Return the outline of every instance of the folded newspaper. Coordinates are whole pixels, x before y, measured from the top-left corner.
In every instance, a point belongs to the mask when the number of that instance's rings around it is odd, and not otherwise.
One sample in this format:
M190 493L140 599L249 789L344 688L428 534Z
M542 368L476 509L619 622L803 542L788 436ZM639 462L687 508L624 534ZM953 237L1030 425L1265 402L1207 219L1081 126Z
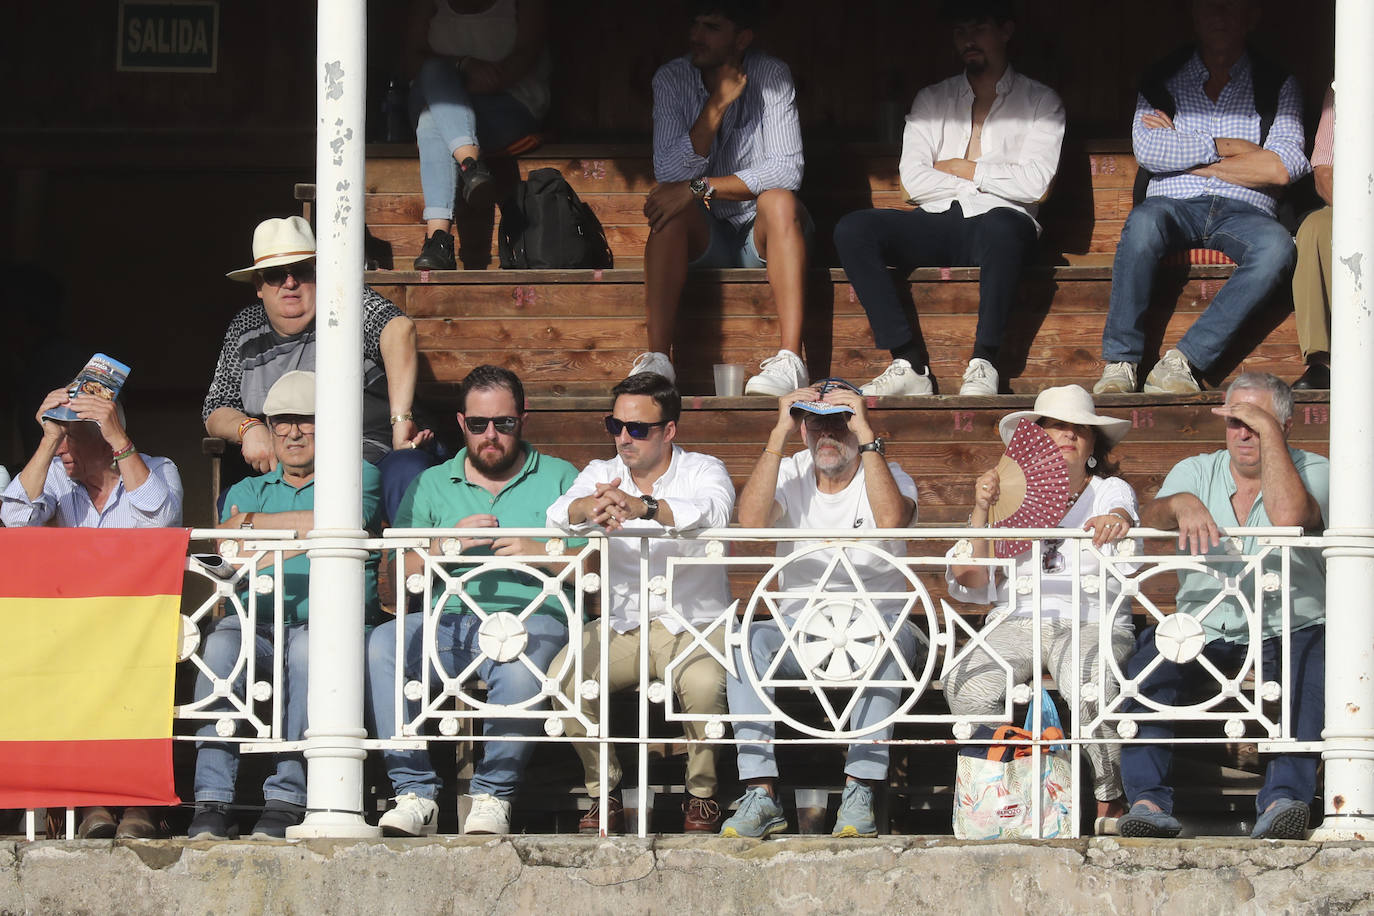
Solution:
M96 396L112 401L117 400L131 367L103 353L96 353L68 387L68 396L73 399L82 395ZM69 406L57 406L44 412L43 418L61 421L70 421L82 419Z

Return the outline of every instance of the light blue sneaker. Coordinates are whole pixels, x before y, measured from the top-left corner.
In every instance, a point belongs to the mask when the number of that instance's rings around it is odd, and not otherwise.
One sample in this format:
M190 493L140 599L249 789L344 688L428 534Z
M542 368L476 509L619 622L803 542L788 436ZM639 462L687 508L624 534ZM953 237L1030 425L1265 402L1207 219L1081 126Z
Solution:
M746 838L764 838L772 834L784 831L788 825L781 806L761 785L747 788L743 796L738 800L736 813L724 822L720 833L721 837Z
M878 833L877 829L872 788L866 784L855 780L849 780L843 792L832 837L876 837Z

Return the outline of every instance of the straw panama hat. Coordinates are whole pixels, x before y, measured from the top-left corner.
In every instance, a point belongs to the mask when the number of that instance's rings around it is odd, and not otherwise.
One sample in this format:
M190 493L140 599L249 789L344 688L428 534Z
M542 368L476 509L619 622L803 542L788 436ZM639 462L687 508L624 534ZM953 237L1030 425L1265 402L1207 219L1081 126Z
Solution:
M264 415L268 417L284 415L315 416L315 373L310 371L294 370L284 374L272 385L265 399L263 409Z
M1091 395L1083 387L1076 385L1046 388L1037 395L1033 410L1012 412L999 422L999 433L1004 443L1009 443L1018 422L1022 419L1038 420L1045 417L1072 424L1096 427L1109 446L1116 446L1132 427L1130 421L1097 415Z
M226 276L233 281L250 282L255 271L274 266L296 263L316 256L315 237L307 220L299 215L285 218L270 218L259 223L254 232L253 241L253 251L254 261L252 266L228 272Z

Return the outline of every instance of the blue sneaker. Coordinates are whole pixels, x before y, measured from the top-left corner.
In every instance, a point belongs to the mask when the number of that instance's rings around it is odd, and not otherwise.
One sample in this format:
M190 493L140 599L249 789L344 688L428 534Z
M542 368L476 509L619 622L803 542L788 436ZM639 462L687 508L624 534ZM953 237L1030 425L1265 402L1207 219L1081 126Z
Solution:
M1182 824L1170 814L1150 808L1137 802L1128 813L1117 820L1118 835L1126 837L1169 838L1176 837L1181 832Z
M1301 840L1305 838L1310 815L1309 804L1288 797L1272 802L1258 818L1251 834L1251 839L1282 839Z
M876 823L872 788L866 784L855 780L849 780L843 792L832 837L876 837L878 832Z
M781 806L761 785L747 788L743 796L738 800L736 813L724 822L720 833L721 837L744 838L764 838L772 834L784 831L788 825Z

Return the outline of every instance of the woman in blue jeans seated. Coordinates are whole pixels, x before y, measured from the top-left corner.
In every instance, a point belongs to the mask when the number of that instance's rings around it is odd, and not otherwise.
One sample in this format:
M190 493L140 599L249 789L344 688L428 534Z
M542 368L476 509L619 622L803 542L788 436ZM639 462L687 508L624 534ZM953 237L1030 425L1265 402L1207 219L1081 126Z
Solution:
M545 40L547 18L544 0L414 0L408 31L406 61L413 78L410 99L420 157L426 240L414 265L417 270L456 270L452 221L457 181L461 177L464 201L472 206L489 206L495 201L495 182L482 156L483 150L506 150L536 131L548 108L550 63Z

